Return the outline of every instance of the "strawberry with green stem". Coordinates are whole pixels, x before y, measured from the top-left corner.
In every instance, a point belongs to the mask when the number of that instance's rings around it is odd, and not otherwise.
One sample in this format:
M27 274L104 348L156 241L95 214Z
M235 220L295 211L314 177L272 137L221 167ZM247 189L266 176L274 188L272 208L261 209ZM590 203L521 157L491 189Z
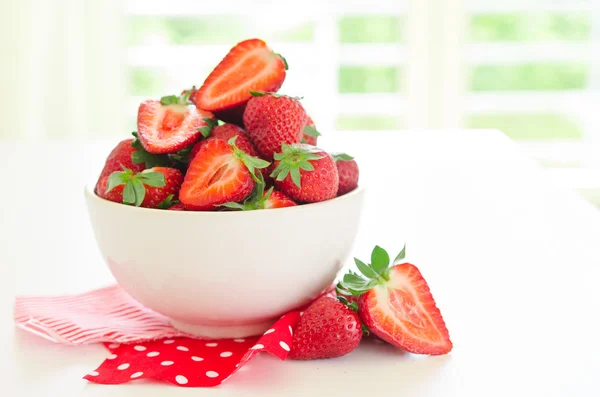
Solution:
M242 203L230 202L222 204L221 206L229 209L247 211L252 210L281 208L293 206L297 205L294 201L280 192L274 190L274 187L270 187L265 193L265 183L262 174L258 173L257 175L261 182L257 183L251 195Z
M275 168L270 176L275 179L275 186L283 193L295 201L304 202L318 202L333 198L337 195L339 181L338 172L335 162L331 156L323 150L316 147L304 144L295 144L291 145L283 144L281 153L274 154Z
M307 119L307 123L303 130L303 135L301 143L306 143L316 147L318 137L322 135L316 128L314 123L312 119L308 115Z
M390 258L386 251L377 245L371 254L371 264L367 264L355 258L356 267L364 277L352 272L346 274L338 285L338 294L357 296L359 316L371 332L391 344L413 353L420 354L437 355L449 353L453 346L443 318L432 296L428 285L417 268L409 263L394 264L405 259L405 248L400 252L390 267Z
M358 186L359 174L359 170L358 165L352 156L345 153L331 153L331 154L335 161L338 170L339 180L339 185L337 195L340 196L345 194L353 190Z

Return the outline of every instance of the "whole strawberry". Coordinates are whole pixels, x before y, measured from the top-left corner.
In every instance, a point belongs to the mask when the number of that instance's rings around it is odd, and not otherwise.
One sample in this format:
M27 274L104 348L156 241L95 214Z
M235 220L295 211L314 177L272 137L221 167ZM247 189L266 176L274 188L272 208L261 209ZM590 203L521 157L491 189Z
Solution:
M338 169L333 158L323 150L306 144L300 144L288 145L284 144L282 152L275 154L275 168L271 175L275 180L275 184L279 190L294 200L307 203L323 201L336 197L339 183Z
M173 168L161 167L155 167L136 174L131 170L117 171L99 181L97 194L101 197L110 201L149 208L161 208L161 204L166 200L171 200L173 196L177 195L183 181L183 174L178 170Z
M122 171L124 167L137 173L145 169L144 164L135 164L132 159L132 154L137 150L132 145L133 139L127 139L118 143L116 147L112 150L106 160L106 161L96 185L95 191L98 193L98 186L101 180L116 171Z
M317 146L317 139L321 134L317 131L314 123L310 116L307 117L307 122L303 130L303 135L302 142L313 146Z
M343 153L332 153L332 157L334 158L338 169L339 179L338 196L343 195L353 190L358 186L359 174L359 169L357 164L353 157Z
M248 102L244 113L244 124L249 136L254 142L260 154L267 160L272 159L274 154L281 151L282 144L289 144L298 143L302 140L303 129L307 121L307 114L298 100L287 96L273 94L253 92L254 97Z
M326 296L317 300L306 309L295 330L289 357L293 359L304 360L340 357L353 351L360 343L362 336L362 324L358 315L338 300L332 297Z
M395 346L416 354L439 355L449 353L453 347L443 318L434 300L427 283L416 266L409 263L394 264L404 259L405 252L404 248L390 266L390 258L386 251L376 245L371 256L371 264L366 264L355 258L355 263L364 277L354 273L346 274L338 286L338 292L350 293L358 298L358 305L360 317L370 331L380 338Z

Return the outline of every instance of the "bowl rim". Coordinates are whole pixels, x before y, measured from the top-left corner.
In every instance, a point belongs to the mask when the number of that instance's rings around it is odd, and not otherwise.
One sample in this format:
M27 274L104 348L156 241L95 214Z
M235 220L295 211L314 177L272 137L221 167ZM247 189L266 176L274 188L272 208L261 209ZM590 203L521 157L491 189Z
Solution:
M85 185L84 194L88 200L95 201L98 205L113 206L117 209L128 211L143 211L157 214L162 213L164 217L166 213L174 216L217 216L221 217L234 216L252 216L252 214L261 213L263 210L243 211L179 211L159 210L152 208L137 207L114 202L100 197L94 191L95 183ZM295 206L280 208L268 209L269 212L274 211L285 211L289 212L296 211L305 211L311 208L329 206L334 206L338 203L352 199L355 196L363 195L366 189L364 186L360 185L350 192L338 197L320 202L304 204Z

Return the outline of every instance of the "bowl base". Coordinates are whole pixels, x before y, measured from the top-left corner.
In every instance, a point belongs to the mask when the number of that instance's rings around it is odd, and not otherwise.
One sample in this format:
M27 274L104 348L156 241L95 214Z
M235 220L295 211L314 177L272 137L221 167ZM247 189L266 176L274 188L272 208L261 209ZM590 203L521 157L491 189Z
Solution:
M178 320L171 320L171 325L179 330L197 337L211 339L222 339L241 338L263 334L267 330L275 323L276 319L273 319L268 321L258 323L230 326L216 326L196 324L189 324L177 321Z

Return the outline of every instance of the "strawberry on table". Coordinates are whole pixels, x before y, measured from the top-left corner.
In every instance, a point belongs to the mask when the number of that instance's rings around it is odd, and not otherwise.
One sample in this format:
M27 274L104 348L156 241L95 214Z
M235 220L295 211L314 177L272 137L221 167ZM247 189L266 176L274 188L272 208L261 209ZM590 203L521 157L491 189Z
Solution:
M326 296L317 300L306 309L295 330L289 357L293 359L304 360L340 357L353 351L360 343L362 336L362 324L358 315L340 301L332 297Z
M359 174L359 169L357 164L353 157L343 153L333 153L331 154L335 161L338 169L339 179L338 196L343 195L353 190L358 186Z
M192 92L188 92L181 96L163 96L160 101L156 100L147 100L141 103L138 112L138 135L142 145L147 152L154 154L174 153L191 145L202 137L202 128L207 126L207 120L214 118L211 113L196 108L189 100L188 96Z
M132 145L134 139L125 139L117 144L117 146L112 150L107 158L95 188L96 193L98 193L98 186L101 180L116 171L120 171L124 168L130 169L134 172L139 172L145 169L143 164L134 163L132 156L136 150Z
M158 208L169 196L176 197L183 180L183 174L178 170L173 168L161 167L154 167L135 174L132 170L126 169L122 171L117 171L101 179L98 185L98 190L97 194L101 197L110 201L149 208Z
M257 92L253 92L254 97L248 102L244 114L244 124L248 134L255 144L260 154L267 159L272 159L274 154L281 151L282 144L300 143L303 135L303 129L306 124L307 118L305 110L297 99L283 95Z
M282 56L272 51L263 40L255 39L250 39L241 42L232 48L205 80L202 86L195 95L195 103L198 108L210 111L221 111L242 106L251 98L250 91L266 91L275 92L280 88L286 76L287 63Z
M275 180L276 187L282 192L294 200L301 202L317 202L326 200L336 197L339 182L338 171L334 159L327 153L321 149L305 144L284 145L282 152L274 154L275 168L271 175Z
M360 317L370 331L380 338L395 346L416 354L439 355L449 353L453 346L443 318L432 296L428 285L417 268L408 262L389 267L390 259L386 251L376 245L371 256L371 264L366 264L355 258L358 269L365 277L352 273L346 274L340 284L343 289L358 297ZM405 256L404 248L394 262L402 261Z
M185 208L189 210L205 211L217 209L219 205L230 202L242 202L253 190L256 183L261 181L256 175L256 170L267 167L269 163L261 159L250 156L238 148L235 143L239 137L235 136L227 142L220 139L209 139L206 144L201 147L199 151L191 161L180 192L179 197Z
M303 135L302 139L304 143L314 146L318 145L317 144L317 138L321 135L317 130L315 125L312 119L308 115L307 122L303 130Z

